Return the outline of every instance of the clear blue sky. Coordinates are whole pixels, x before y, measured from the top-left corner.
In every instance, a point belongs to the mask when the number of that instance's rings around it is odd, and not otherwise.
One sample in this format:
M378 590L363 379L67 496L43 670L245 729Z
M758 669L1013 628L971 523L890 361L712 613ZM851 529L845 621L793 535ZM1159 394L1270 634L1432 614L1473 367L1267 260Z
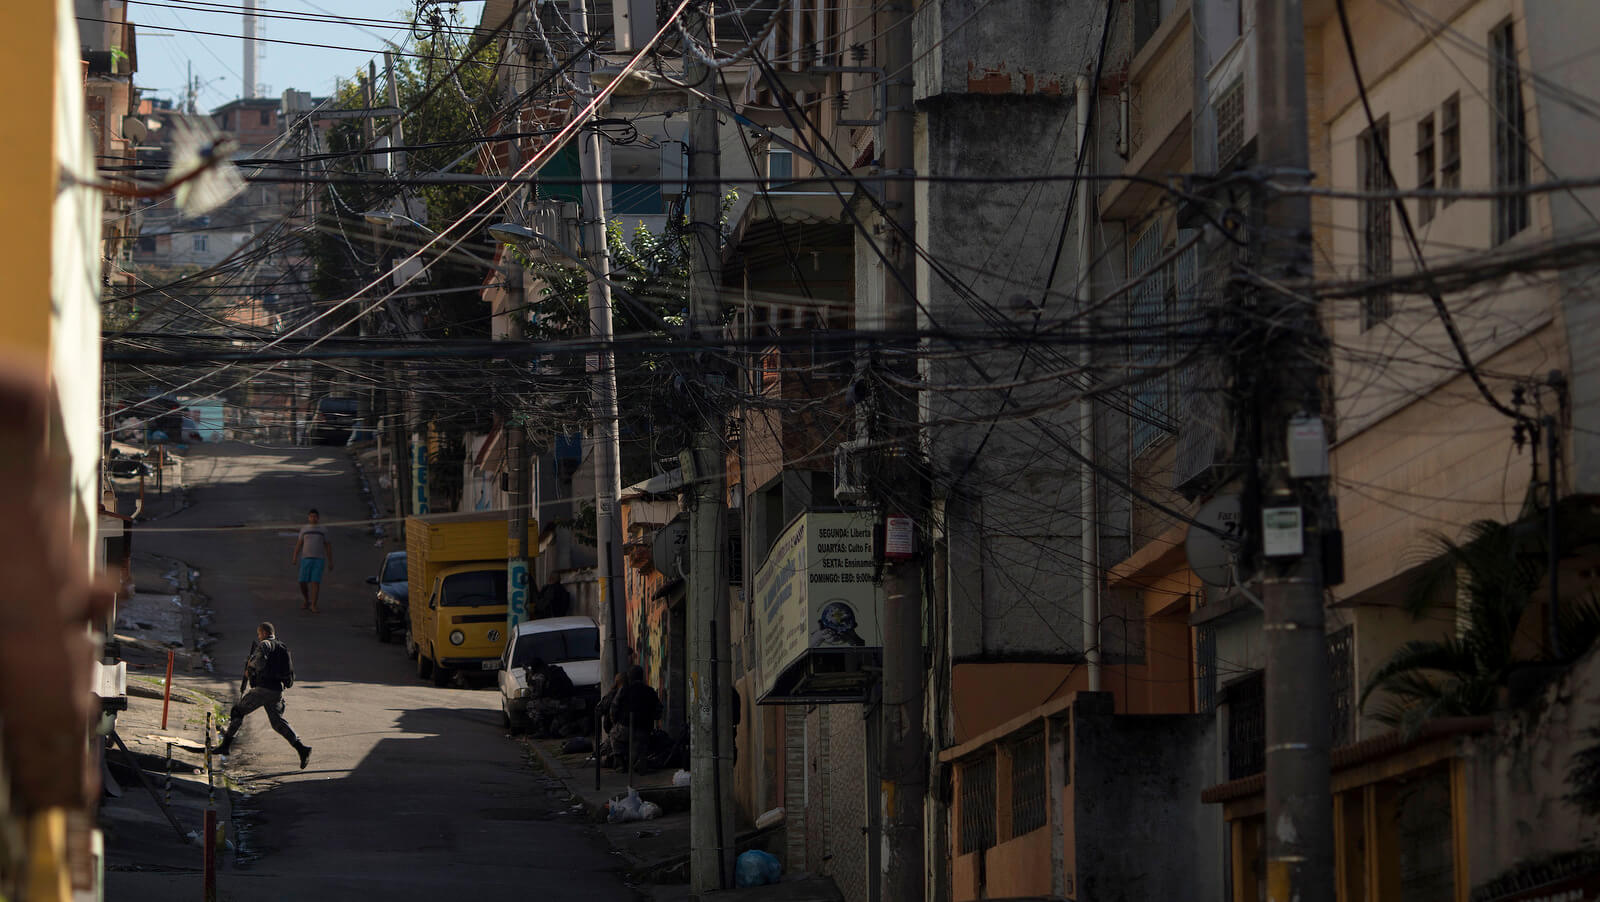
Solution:
M415 7L413 0L258 0L258 33L261 37L258 76L261 96L278 96L289 87L321 95L331 93L338 78L348 79L386 46L385 40L403 44L410 33L404 22ZM129 18L139 30L139 70L134 79L145 95L182 102L187 67L191 64L200 84L197 105L204 112L241 96L243 62L241 0L212 0L204 6L197 0L156 0L127 3ZM270 17L273 13L383 20L387 23L365 22L358 25L323 21L313 22ZM462 24L476 26L483 4L477 0L458 3ZM274 39L360 48L356 50L338 50L274 43ZM225 34L230 37L209 36L175 31L179 28Z

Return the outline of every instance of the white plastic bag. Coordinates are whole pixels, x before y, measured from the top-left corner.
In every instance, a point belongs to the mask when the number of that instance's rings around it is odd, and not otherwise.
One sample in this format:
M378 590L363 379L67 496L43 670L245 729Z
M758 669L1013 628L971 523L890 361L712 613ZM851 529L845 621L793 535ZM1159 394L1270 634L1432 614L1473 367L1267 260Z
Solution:
M676 787L685 787L691 785L691 774L689 771L680 769L675 772L673 776L672 785Z
M607 818L609 822L616 823L630 822L641 819L641 812L642 802L636 790L630 788L628 795L622 799L613 801L609 804Z
M661 816L663 809L657 803L646 801L640 806L639 813L640 819L645 820L654 819Z

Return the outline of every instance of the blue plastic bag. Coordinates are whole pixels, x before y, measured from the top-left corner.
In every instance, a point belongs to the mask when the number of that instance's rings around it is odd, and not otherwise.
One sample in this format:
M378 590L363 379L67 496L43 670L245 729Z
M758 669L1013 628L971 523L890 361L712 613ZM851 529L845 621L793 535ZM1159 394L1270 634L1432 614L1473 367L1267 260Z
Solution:
M739 855L736 861L735 885L740 888L766 885L779 883L781 879L781 865L778 859L769 853L757 850L750 850Z

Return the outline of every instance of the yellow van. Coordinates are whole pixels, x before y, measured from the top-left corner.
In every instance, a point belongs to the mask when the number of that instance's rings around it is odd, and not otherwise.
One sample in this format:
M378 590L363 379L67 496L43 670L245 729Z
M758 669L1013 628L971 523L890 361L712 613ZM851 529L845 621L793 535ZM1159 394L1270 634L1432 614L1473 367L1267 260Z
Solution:
M507 529L504 515L442 514L407 518L408 619L405 641L406 653L415 659L418 677L431 678L436 686L446 686L457 672L489 672L497 669L507 641ZM530 520L530 535L538 535L537 526Z

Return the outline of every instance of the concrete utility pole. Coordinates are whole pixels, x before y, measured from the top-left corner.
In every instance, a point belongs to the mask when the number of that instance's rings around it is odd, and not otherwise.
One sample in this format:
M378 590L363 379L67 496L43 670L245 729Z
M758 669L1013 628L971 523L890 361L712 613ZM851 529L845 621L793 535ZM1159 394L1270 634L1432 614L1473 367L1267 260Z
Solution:
M517 412L514 408L506 412L503 426L505 446L508 503L508 641L514 641L517 623L535 618L531 603L531 575L529 565L529 466L525 448L526 428L517 422ZM509 258L505 273L506 291L512 310L519 309L525 301L525 277L523 268L517 258ZM513 221L525 221L527 188L519 187L512 194L509 204L513 209ZM521 138L512 140L508 146L509 172L519 171L522 163ZM513 70L511 89L514 97L522 97L527 68L520 66ZM511 112L515 132L521 132L521 104ZM404 143L397 131L395 141ZM507 47L515 47L517 42L509 41ZM536 8L526 15L538 15ZM391 105L398 107L398 102L391 98ZM516 336L508 334L506 339L514 340Z
M622 548L618 503L620 493L619 424L614 356L609 254L605 236L607 187L604 183L601 137L594 129L584 128L578 136L583 190L583 249L594 277L588 280L590 331L599 349L588 356L592 407L595 474L596 542L601 628L610 652L602 657L602 685L609 686L615 673L623 672L628 665L627 640L625 634L625 606L621 598ZM574 105L587 105L592 97L591 81L593 54L583 51L573 70L578 89ZM572 0L569 11L571 27L580 47L588 43L586 0Z
M686 599L689 640L688 713L691 754L690 892L698 894L732 887L735 839L732 795L731 669L726 544L723 420L718 401L708 397L701 402L711 412L696 434L694 448L684 452L684 477L691 496L690 569ZM717 109L700 96L690 113L689 154L691 256L690 293L690 341L715 339L720 308L721 254L720 138ZM692 4L683 14L688 35L709 55L714 39L714 1ZM705 84L716 74L695 54L689 53L685 72L688 84ZM713 385L719 374L704 369L711 355L701 355L700 385Z
M888 900L924 899L924 806L927 787L927 753L923 717L922 581L920 560L913 558L887 561L884 570L883 670L880 711L880 795L883 850L880 899ZM913 45L912 4L906 0L890 0L877 9L875 29L880 37L880 66L888 73L882 163L885 175L914 174ZM884 183L886 255L890 264L884 271L884 328L892 334L911 335L919 327L914 295L915 275L910 237L916 233L913 182L892 178ZM914 396L901 399L885 393L886 455L880 494L886 516L910 516L916 535L926 527L925 487L907 455L918 445L916 429L919 413ZM917 379L916 363L908 356L889 365L899 367L904 378Z
M1327 375L1317 309L1274 292L1259 295L1263 315L1282 325L1262 353L1280 358L1268 367L1279 375L1257 397L1263 443L1261 459L1265 667L1266 897L1270 902L1332 902L1334 895L1332 808L1330 784L1331 697L1323 601L1321 526L1329 511L1325 446L1307 462L1302 441L1289 445L1292 420L1321 427L1323 410L1320 382ZM1309 177L1303 17L1300 0L1256 0L1260 166L1278 180L1304 183ZM1313 274L1309 199L1257 190L1258 268L1278 284L1292 284Z

